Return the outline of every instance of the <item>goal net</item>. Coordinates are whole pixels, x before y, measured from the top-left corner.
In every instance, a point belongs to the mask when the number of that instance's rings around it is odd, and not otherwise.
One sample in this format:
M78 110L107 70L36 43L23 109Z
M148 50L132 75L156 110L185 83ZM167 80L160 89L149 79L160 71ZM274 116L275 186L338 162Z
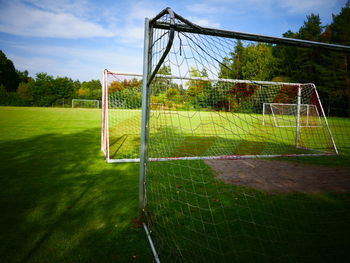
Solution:
M274 103L263 103L263 110L262 125L271 125L277 127L298 127L296 126L305 127L322 127L322 122L316 105L308 104L300 104Z
M149 157L151 161L157 161L179 159L189 160L200 159L227 159L288 156L293 155L307 156L318 155L326 155L336 153L336 148L325 116L318 115L322 103L317 98L317 88L312 84L277 83L273 82L225 79L221 78L197 77L193 76L197 69L191 68L188 77L157 74L152 85L152 91L158 92L150 94L150 140ZM290 102L303 101L299 104L292 104L273 103L287 90L291 93ZM314 138L323 138L318 141Z
M100 101L98 100L79 99L78 99L72 99L72 108L99 108L100 106Z
M159 147L155 147L150 161L180 159L217 159L265 157L274 157L286 155L308 155L331 154L335 149L325 118L319 114L321 104L316 97L317 90L313 84L302 84L215 78L193 76L196 70L192 67L189 77L160 74L156 74L149 106L152 121L150 129L175 131L181 128L181 134L165 134L166 138L157 135ZM141 92L142 78L140 74L115 73L105 70L104 79L103 97L107 102L103 103L102 130L102 149L106 156L108 162L139 162L141 111ZM298 100L298 89L301 93L300 100L311 104L299 104L299 112L297 104L273 103L269 101L277 101L286 90L292 94L288 101L294 102ZM168 143L172 139L178 141L184 140L184 145L173 148L163 145ZM203 147L211 140L210 149L198 151L197 147ZM320 136L325 139L317 142L312 140L312 136ZM263 126L270 126L289 128L282 131ZM264 148L257 152L256 144L265 144ZM307 127L321 128L317 130L300 129ZM193 140L183 138L190 134ZM224 141L228 138L232 138L230 143ZM243 140L245 148L239 147ZM300 151L301 146L308 151ZM163 70L171 69L166 66Z
M270 186L280 184L267 177L256 176L248 180L242 170L223 174L219 168L237 167L240 160L255 175L260 168L252 159L285 156L305 156L336 155L337 151L315 84L290 83L253 80L239 80L229 58L236 44L235 35L216 30L215 34L196 25L167 9L150 21L146 20L144 62L144 80L142 84L142 111L140 165L140 204L141 218L149 236L156 259L164 262L301 261L324 259L318 254L331 244L342 244L342 239L334 236L334 231L331 227L323 228L329 210L325 204L307 195L264 191ZM289 184L295 185L299 183L296 177L289 180ZM105 98L106 103L111 103L109 98ZM256 44L249 42L245 46ZM225 162L232 159L233 163Z
M102 125L101 148L108 162L138 162L139 160L140 147L141 98L142 75L136 74L118 73L104 70L103 77L102 100Z

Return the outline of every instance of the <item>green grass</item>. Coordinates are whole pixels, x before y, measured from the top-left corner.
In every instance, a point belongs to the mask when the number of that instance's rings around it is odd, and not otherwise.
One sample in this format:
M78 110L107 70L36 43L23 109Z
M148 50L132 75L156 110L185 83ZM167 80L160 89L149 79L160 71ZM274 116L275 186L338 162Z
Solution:
M179 111L167 112L153 111L150 120L151 131L150 138L152 145L150 152L150 157L166 157L228 155L265 155L276 154L319 153L323 151L334 152L332 141L325 123L320 127L302 127L300 132L299 145L304 149L295 147L296 127L275 127L271 125L262 125L262 114L253 114L218 112L211 112ZM111 158L115 159L122 158L135 158L139 157L140 125L141 112L136 110L112 110L110 114ZM335 141L343 156L350 156L350 118L329 118ZM335 164L340 158L333 158ZM341 162L350 161L349 157Z
M349 262L350 258L348 251L350 244L350 193L325 193L313 194L301 193L275 194L257 190L247 187L225 184L215 179L211 170L201 161L173 161L165 162L151 163L149 168L147 220L149 225L153 232L154 240L161 258L166 262L309 262Z
M107 164L100 152L100 110L81 109L0 107L0 262L152 262L153 258L144 231L133 223L138 214L138 164ZM269 262L279 260L284 262L323 261L333 262L350 260L347 251L349 244L350 201L349 194L334 193L314 194L269 194L246 187L222 184L213 177L213 171L201 161L154 162L150 166L151 177L148 182L148 221L161 257L166 262L181 261L184 257L193 262L218 261L217 254L227 261L259 262L264 261ZM191 123L181 116L177 121L185 130L169 129L168 120L163 118L163 127L155 132L151 154L167 154L177 156L189 150L192 155L203 154L214 144L216 150L236 143L238 149L243 149L246 144L240 144L234 137L226 136L217 141L213 136L217 132L225 133L225 127L231 122L224 115L218 119L221 123L216 131L199 129L193 134L182 132L200 121L193 116ZM333 118L341 131L335 138L342 150L342 156L307 158L288 158L293 161L330 165L349 166L349 127L343 124L345 120ZM259 151L266 146L256 139L253 150ZM170 148L166 143L167 138L176 139ZM128 118L124 118L122 127L128 130ZM202 113L203 120L210 120L209 113ZM237 134L243 134L244 125L242 130L237 129ZM132 140L137 141L140 135L136 134ZM247 136L246 142L255 139ZM285 143L277 140L276 145ZM194 113L180 112L186 115ZM217 237L224 242L217 242Z
M100 111L82 109L32 108L0 107L0 249L0 262L152 262L153 258L143 229L135 227L133 220L138 216L138 164L125 164L115 165L106 163L100 151Z
M235 185L224 184L213 177L213 171L202 161L150 162L147 186L148 192L147 222L153 232L154 240L161 258L166 262L299 262L346 262L350 260L347 249L350 245L350 193L323 193L315 194L301 193L275 194ZM284 151L278 153L295 153L295 128L260 127L259 116L240 114L236 114L237 120L228 119L225 113L221 113L210 122L210 113L201 113L202 119L193 116L189 119L181 116L171 121L166 116L159 118L160 128L151 135L150 156L166 155L171 156L196 156L227 153L234 148L236 154L250 154L273 153L277 150ZM335 140L342 154L338 156L303 157L285 158L285 160L314 164L336 166L350 166L350 124L349 119L329 119L333 126ZM305 140L309 139L308 145L321 146L325 137L319 136L312 138L312 134L315 130L305 128ZM200 121L216 124L213 130L205 129L194 129ZM251 130L251 136L242 135L250 118L251 123L256 123L257 130ZM279 134L279 138L271 138L267 144L259 140L256 135L269 136L275 132ZM238 121L243 118L241 125L232 126L236 133L232 136L225 134L226 128ZM191 125L193 133L186 132ZM222 135L219 139L215 136L215 132Z

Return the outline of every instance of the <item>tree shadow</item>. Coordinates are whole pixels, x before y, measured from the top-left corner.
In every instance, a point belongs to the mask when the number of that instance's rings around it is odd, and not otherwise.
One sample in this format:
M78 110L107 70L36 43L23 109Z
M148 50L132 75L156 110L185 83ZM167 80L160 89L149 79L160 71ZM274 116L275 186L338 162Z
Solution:
M106 163L100 151L99 129L91 129L80 132L68 134L47 134L19 140L4 141L0 143L0 209L1 213L0 222L0 259L4 262L109 262L152 261L150 249L143 229L132 228L131 222L138 214L138 164L131 164L111 165Z
M173 127L166 127L157 130L157 132L151 134L149 141L149 157L153 158L170 157L182 157L205 156L245 155L276 155L301 154L308 153L318 154L321 152L317 150L297 148L294 141L280 142L269 141L265 138L255 138L252 136L245 138L238 135L232 138L222 135L218 136L182 133L181 130Z

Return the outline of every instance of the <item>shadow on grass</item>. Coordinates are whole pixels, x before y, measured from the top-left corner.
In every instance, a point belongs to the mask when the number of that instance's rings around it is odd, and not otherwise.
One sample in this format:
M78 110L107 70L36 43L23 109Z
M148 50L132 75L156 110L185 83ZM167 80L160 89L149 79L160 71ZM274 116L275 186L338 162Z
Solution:
M26 139L0 142L0 151L0 257L2 262L126 262L134 261L151 262L152 258L148 243L143 229L133 227L131 222L138 214L138 164L126 164L116 165L106 164L100 151L100 145L99 130L94 129L66 135L58 134L47 134Z
M332 151L332 149L321 149L316 148L315 150L309 149L296 148L294 139L290 139L285 142L280 142L268 141L266 137L260 137L252 135L239 137L238 135L234 138L228 138L223 136L206 136L193 134L186 134L174 128L168 127L157 130L159 131L150 135L149 156L157 158L162 157L173 157L196 156L213 156L236 155L254 155L297 154L320 154L320 151Z

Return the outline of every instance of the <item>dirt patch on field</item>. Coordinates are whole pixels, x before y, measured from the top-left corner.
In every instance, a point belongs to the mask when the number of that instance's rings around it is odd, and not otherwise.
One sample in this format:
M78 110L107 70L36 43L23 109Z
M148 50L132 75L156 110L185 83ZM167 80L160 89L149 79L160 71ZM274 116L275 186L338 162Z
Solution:
M205 161L216 173L216 178L228 184L242 185L252 187L261 190L265 190L278 193L299 192L317 193L324 192L350 192L350 167L330 167L326 166L312 165L283 161L262 160L256 159L251 159L247 160L209 160Z

